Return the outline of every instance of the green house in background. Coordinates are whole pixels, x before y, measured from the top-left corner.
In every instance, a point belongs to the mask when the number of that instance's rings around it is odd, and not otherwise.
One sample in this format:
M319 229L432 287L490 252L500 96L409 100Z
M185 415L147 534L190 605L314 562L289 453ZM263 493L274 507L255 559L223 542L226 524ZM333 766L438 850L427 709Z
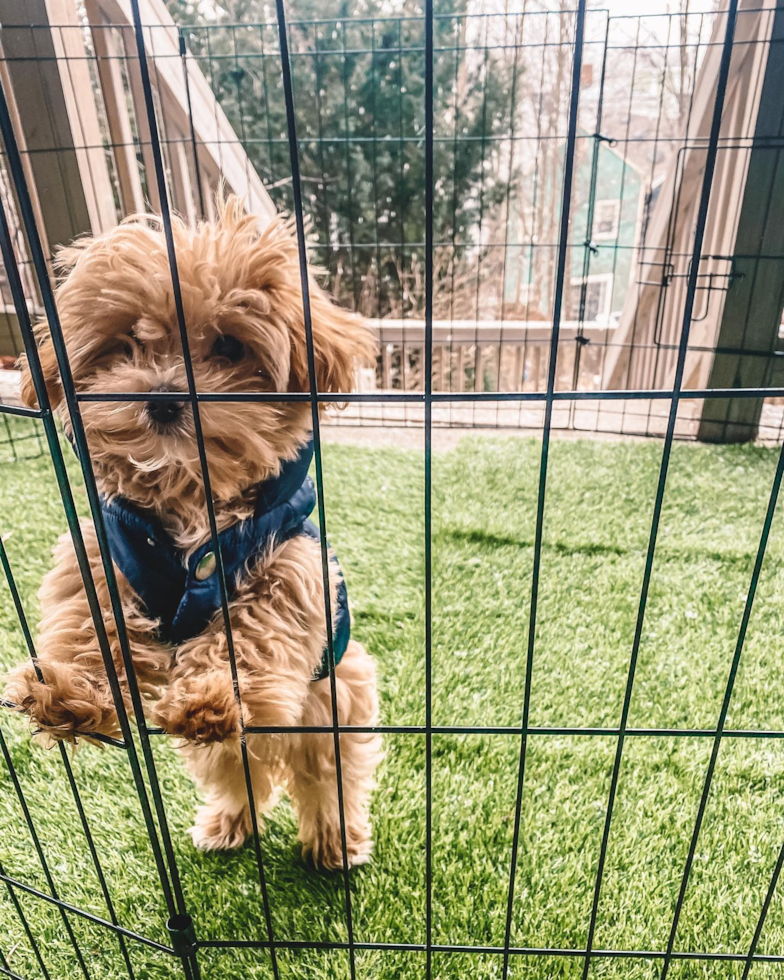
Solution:
M582 131L577 142L570 236L571 261L565 286L562 321L578 319L582 282L586 282L584 321L607 324L616 320L622 309L628 290L633 283L643 219L646 185L639 169L607 142L600 142L596 165L595 196L590 255L585 259L594 139ZM564 141L549 158L545 154L522 180L509 221L509 237L504 282L504 318L551 321L557 258L565 145Z

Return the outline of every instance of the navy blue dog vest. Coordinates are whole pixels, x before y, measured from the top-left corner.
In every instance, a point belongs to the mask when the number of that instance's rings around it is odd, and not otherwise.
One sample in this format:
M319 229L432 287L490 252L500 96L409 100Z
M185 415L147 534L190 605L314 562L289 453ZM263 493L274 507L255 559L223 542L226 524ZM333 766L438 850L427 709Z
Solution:
M161 637L177 645L201 633L221 606L221 593L212 541L205 543L186 559L184 552L177 548L159 523L122 497L102 501L103 516L113 560L142 600L151 618L159 619ZM314 452L311 440L293 461L284 462L279 476L257 485L254 515L219 532L219 538L229 602L255 562L270 546L302 534L320 542L319 528L308 518L316 503L315 487L307 472ZM346 586L341 573L337 589L337 607L333 612L333 651L335 665L342 659L350 638L350 620ZM322 679L330 674L327 649L314 679Z

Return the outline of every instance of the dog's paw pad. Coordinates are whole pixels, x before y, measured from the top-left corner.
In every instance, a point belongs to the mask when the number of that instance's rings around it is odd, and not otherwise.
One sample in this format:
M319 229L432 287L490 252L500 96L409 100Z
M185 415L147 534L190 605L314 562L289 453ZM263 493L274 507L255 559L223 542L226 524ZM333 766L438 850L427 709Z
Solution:
M196 814L194 826L189 829L195 847L203 851L226 850L236 849L243 845L251 829L250 815L246 809L237 813L213 806L207 805L199 809Z

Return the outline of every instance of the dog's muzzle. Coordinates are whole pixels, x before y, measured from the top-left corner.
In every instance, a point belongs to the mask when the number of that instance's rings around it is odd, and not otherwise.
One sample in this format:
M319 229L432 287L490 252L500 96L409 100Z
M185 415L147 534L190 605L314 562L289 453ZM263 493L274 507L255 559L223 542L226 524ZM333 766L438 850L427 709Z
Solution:
M149 401L146 406L146 413L150 419L160 425L168 425L176 421L181 415L186 404L185 400L180 400L177 396L183 393L176 391L172 391L165 386L159 386L151 389L151 393L165 392L171 395L172 399L158 399Z

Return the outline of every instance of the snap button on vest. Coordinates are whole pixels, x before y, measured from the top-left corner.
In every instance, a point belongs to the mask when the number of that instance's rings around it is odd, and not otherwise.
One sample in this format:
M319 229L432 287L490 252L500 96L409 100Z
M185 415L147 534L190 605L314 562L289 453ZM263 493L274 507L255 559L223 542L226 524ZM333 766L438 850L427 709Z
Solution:
M201 558L196 567L195 572L195 578L199 581L203 581L210 577L215 571L217 564L217 560L214 552L209 551Z

